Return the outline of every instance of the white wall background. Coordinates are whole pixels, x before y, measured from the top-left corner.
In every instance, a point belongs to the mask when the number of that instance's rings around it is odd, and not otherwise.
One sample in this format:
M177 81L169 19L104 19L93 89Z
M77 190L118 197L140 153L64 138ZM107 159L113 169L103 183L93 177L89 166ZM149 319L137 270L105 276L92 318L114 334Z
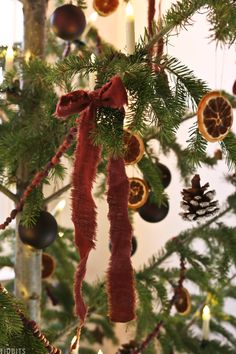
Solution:
M170 54L178 58L185 64L195 71L197 76L207 81L211 89L223 89L231 92L232 86L235 79L235 47L227 48L216 47L216 43L210 41L208 24L204 15L195 15L194 24L186 30L182 30L180 34L171 38L166 51ZM184 186L176 169L176 162L173 154L166 156L160 156L160 161L167 165L172 173L172 181L167 190L170 197L170 210L167 218L160 223L150 224L142 220L139 215L135 216L134 232L138 241L138 249L133 258L133 265L137 269L165 244L167 240L191 225L182 221L179 215L180 192ZM93 251L89 260L87 275L87 280L94 281L99 277L103 277L107 268L109 256L108 243L108 235L109 225L107 219L107 206L105 202L98 201L98 226L97 249ZM125 46L124 6L122 4L116 13L107 18L98 18L97 25L102 37L113 44L122 51ZM224 179L227 169L224 162L219 162L214 170L204 169L198 169L204 183L209 182L212 188L216 189L219 201L223 203L227 195L232 192L233 188L225 183ZM136 40L143 34L144 26L146 26L147 1L134 0ZM70 192L65 197L67 202L65 210L58 218L60 224L73 227L70 219ZM4 197L0 195L0 222L5 218L12 207L11 203ZM178 136L180 141L185 144L187 128L192 122L188 122L180 130ZM119 325L118 329L123 338L131 336L130 330L123 325ZM102 349L105 354L112 354L116 352L107 342ZM209 153L213 154L219 144L209 144ZM163 2L163 12L167 9L173 1L167 0ZM92 13L92 0L89 0L88 15ZM235 225L235 220L227 216L227 222ZM10 23L11 17L6 20L6 12L4 16L6 23ZM0 2L0 15L2 12L3 0ZM53 11L52 1L50 5L49 13ZM0 27L1 38L4 32ZM3 25L0 16L0 26ZM51 207L55 207L56 201ZM235 124L233 130L236 131ZM5 29L9 26L5 25Z

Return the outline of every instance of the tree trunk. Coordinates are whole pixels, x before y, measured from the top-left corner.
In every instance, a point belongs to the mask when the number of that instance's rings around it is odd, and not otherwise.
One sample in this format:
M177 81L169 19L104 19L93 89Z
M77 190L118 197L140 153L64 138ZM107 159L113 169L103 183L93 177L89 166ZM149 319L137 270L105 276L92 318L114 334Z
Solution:
M48 0L23 0L24 24L24 52L28 52L34 56L43 57L44 54L46 21L46 13Z
M29 317L39 323L40 321L41 280L41 267L42 251L23 244L19 238L18 231L16 231L15 274L16 272L15 286L15 295L19 298L23 300L27 308ZM24 24L24 49L25 53L29 53L33 56L38 56L43 58L44 54L45 34L46 13L47 5L47 0L23 0ZM21 196L25 188L30 183L27 165L20 163L17 172L17 192L18 196ZM20 215L17 219L17 230L20 218Z

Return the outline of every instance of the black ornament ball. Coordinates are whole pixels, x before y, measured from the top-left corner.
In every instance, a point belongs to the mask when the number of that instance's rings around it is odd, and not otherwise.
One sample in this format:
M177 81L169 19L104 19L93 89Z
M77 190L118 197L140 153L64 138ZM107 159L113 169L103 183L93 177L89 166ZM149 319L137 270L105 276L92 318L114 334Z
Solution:
M135 253L137 249L137 240L135 236L132 236L132 244L131 251L131 255L132 257ZM109 246L110 252L112 249L112 245L110 241Z
M65 40L74 40L78 38L83 32L86 26L86 19L84 13L81 8L71 4L68 4L61 6L56 9L51 16L50 21L52 29L55 35Z
M19 236L22 242L33 247L38 249L42 249L47 247L57 238L58 228L57 223L54 217L50 213L45 211L41 211L38 219L35 225L31 228L27 228L20 223L19 226Z
M161 179L162 183L164 188L167 188L169 185L171 181L171 173L167 166L164 166L166 165L159 163L161 162L156 162L156 165L159 171L160 171Z
M149 195L147 202L138 210L140 216L146 221L152 223L154 223L162 221L167 215L169 211L169 205L167 201L166 202L166 203L160 206L160 207L151 201L152 199L152 192L150 192Z

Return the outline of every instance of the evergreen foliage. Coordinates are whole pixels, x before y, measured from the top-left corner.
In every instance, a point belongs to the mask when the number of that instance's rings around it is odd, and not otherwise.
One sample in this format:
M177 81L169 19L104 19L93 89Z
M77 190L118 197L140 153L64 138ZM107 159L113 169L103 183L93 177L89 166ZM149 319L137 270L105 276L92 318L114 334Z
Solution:
M0 191L17 203L20 199L24 189L37 171L42 169L54 154L70 127L75 124L75 116L71 117L64 122L58 121L54 116L58 95L58 88L64 92L72 91L86 84L88 73L97 72L96 88L100 87L116 74L120 75L128 92L130 99L125 121L126 126L142 135L145 145L145 154L138 166L153 192L155 203L160 204L167 199L149 144L152 139L156 140L164 154L175 153L182 178L187 181L197 167L203 165L213 166L217 160L206 155L207 143L199 133L194 120L189 132L188 145L185 149L177 141L178 128L188 119L194 118L199 100L209 89L205 82L195 77L194 73L176 58L165 55L151 59L149 53L153 44L162 37L166 40L173 29L181 30L192 23L193 15L201 10L205 11L211 27L210 36L222 44L232 45L236 38L236 8L234 0L178 0L163 17L161 31L154 27L154 34L151 38L147 31L136 48L135 54L129 56L117 51L103 40L101 44L102 53L93 61L90 54L96 50L97 30L92 28L86 36L93 44L80 47L80 55L72 54L62 60L62 46L49 34L47 53L55 53L61 60L52 65L34 57L27 63L19 59L13 71L7 74L0 90L6 95L0 99L0 108L6 117L0 126ZM236 349L236 343L233 333L236 329L236 316L225 312L226 299L236 300L235 272L236 260L236 227L229 227L221 222L221 218L228 213L236 214L236 193L228 198L226 207L220 214L204 224L188 229L166 244L164 248L136 273L138 301L137 322L133 325L136 339L139 343L150 333L158 322L162 320L163 326L158 337L163 354L178 353L199 353L234 354ZM42 326L52 343L66 351L79 323L73 314L73 275L79 258L74 247L72 230L61 229L57 241L47 250L56 260L56 270L51 280L43 280ZM107 304L104 284L101 280L94 284L84 283L84 294L89 307L88 319L82 337L81 354L93 354L92 345L108 338L117 344L114 328L107 318ZM97 196L104 196L107 158L111 155L122 155L124 151L123 140L123 113L109 108L100 108L97 115L96 128L92 136L95 143L103 146L102 161L98 168L100 183L97 190ZM8 293L4 291L0 293L0 347L11 347L26 348L26 353L44 353L45 349L23 325L16 310L21 305ZM180 315L169 305L179 280L179 267L166 267L166 261L176 257L185 257L187 263L186 282L184 286L195 285L196 290L192 295L192 309L187 317ZM55 182L56 178L64 179L65 167L59 163L39 187L33 192L24 207L23 222L30 227L34 223L39 212L45 205L43 185ZM214 338L206 343L202 342L201 331L201 310L208 303L212 312L211 328ZM231 132L220 145L229 165L236 168L236 152L235 135ZM13 257L0 255L0 268L7 266L13 267ZM14 233L9 229L0 234L0 240L14 239ZM143 353L148 354L156 353L157 338ZM17 195L9 191L12 186L17 187ZM87 2L78 0L78 6L85 7ZM228 94L229 99L235 107L235 98ZM73 154L74 145L67 154L68 159ZM200 241L205 247L197 249ZM160 68L157 72L153 71L153 66ZM24 86L19 85L23 79ZM65 1L57 1L61 5ZM6 287L11 288L10 282Z

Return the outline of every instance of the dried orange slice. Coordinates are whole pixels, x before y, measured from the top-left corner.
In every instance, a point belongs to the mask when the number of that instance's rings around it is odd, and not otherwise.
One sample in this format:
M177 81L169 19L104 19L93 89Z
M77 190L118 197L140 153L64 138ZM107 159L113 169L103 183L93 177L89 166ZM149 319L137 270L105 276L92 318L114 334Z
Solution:
M125 164L134 164L140 161L143 156L144 152L144 145L143 141L139 135L137 134L132 133L128 130L124 130L124 148L125 150L124 154L124 158Z
M176 299L174 305L179 314L183 315L187 315L190 312L191 308L191 298L189 293L187 289L186 288L176 289Z
M106 17L104 16L108 16L111 14L116 10L119 5L119 0L94 0L93 3L93 7L96 12L101 16Z
M42 256L42 279L47 279L49 277L54 273L55 269L55 261L53 257L47 253L43 253Z
M212 91L204 96L201 100L198 106L198 111L197 113L199 130L203 137L210 142L215 142L221 140L223 140L230 130L233 122L233 112L232 107L229 101L217 91Z
M128 203L128 207L132 209L137 209L144 205L147 200L149 192L149 189L147 183L143 180L139 178L133 177L135 178L129 178L129 186L130 186Z

